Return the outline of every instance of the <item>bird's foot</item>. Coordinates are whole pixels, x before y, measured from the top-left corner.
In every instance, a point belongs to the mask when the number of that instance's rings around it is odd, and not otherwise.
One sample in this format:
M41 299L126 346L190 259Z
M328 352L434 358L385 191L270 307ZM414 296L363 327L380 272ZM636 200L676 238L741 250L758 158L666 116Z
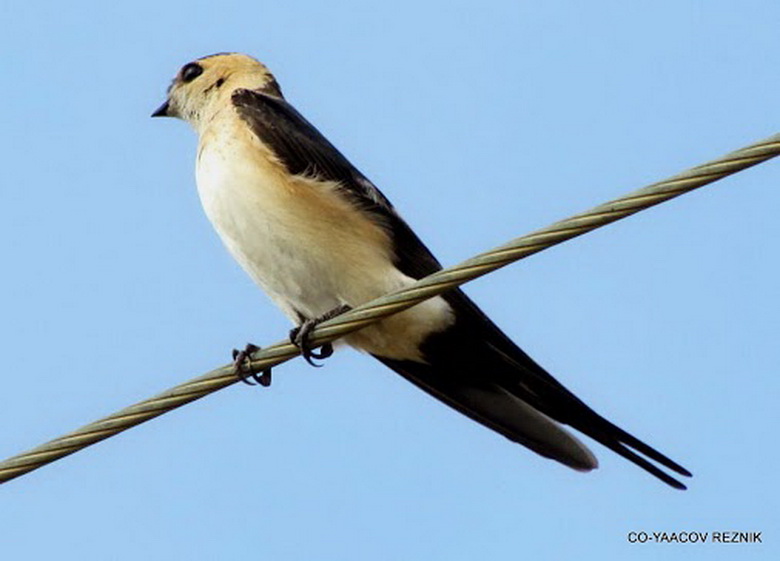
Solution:
M253 353L260 350L261 348L249 342L243 350L233 349L232 354L234 364L235 372L241 381L249 385L259 384L262 386L267 387L271 385L271 367L259 373L249 370L247 362Z
M312 332L320 323L333 318L352 309L349 305L341 305L314 319L307 319L297 327L291 330L289 335L291 343L300 349L303 357L309 364L315 367L319 367L323 365L315 363L313 359L321 360L330 357L333 353L333 346L330 342L326 343L319 347L319 351L315 351L311 344L310 337Z

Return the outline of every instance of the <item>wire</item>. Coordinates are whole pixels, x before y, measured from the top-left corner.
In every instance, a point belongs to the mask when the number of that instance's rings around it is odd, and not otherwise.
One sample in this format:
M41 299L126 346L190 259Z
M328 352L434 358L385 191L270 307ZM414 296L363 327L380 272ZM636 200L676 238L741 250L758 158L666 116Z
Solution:
M780 154L780 134L778 134L657 183L651 185L516 239L506 244L424 278L406 288L371 301L321 324L312 332L311 341L316 346L334 340L462 284L538 252L595 229L772 158ZM30 450L0 462L0 483L10 480L202 397L239 381L234 366L230 364L214 370ZM254 353L246 368L252 372L258 373L300 355L299 349L288 342L282 342Z

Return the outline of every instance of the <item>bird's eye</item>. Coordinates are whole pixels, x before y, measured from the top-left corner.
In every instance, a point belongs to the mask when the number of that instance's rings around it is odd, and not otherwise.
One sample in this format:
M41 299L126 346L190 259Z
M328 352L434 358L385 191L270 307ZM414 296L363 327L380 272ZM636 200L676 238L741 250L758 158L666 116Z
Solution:
M189 63L182 68L181 73L181 78L183 82L188 83L192 81L200 75L201 75L203 71L203 67L196 63Z

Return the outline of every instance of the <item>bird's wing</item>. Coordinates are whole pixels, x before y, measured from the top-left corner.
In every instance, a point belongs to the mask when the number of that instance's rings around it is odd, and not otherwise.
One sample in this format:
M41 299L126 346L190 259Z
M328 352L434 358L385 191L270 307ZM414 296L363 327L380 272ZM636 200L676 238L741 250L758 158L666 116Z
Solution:
M358 208L371 215L389 231L394 246L395 266L402 272L416 280L441 269L438 261L395 210L387 198L359 171L310 123L291 105L283 99L254 90L238 89L233 93L232 102L241 117L262 142L271 148L276 156L291 174L315 177L337 183L342 193Z
M597 467L596 460L587 448L557 423L565 423L586 434L675 488L686 487L650 462L646 457L682 475L691 474L672 460L603 418L576 397L515 344L461 290L455 289L442 295L455 311L456 323L444 331L430 335L422 347L426 363L375 357L425 391L473 419L545 456L553 458L576 469L587 470ZM239 89L233 93L232 102L239 115L262 142L271 148L275 155L291 174L304 175L338 183L342 193L359 209L372 215L389 230L395 253L395 266L406 275L418 279L442 269L439 262L395 210L387 198L332 145L326 138L284 99L253 90Z

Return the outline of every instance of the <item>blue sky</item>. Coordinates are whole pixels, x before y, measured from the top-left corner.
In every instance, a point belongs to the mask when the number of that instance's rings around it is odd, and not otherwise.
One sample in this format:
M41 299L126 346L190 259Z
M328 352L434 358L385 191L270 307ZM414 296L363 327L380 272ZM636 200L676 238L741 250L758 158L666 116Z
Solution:
M3 390L0 394L0 456L10 456L228 361L230 349L250 341L263 345L283 339L290 326L224 251L199 207L193 176L195 136L183 123L150 119L176 69L193 58L219 51L246 51L270 65L289 100L385 192L445 264L453 264L484 249L777 132L780 83L780 6L775 2L464 2L152 2L98 5L10 1L0 6L2 188L0 221ZM345 349L315 371L299 359L278 368L269 391L235 386L0 487L0 559L268 559L285 560L550 559L776 559L778 554L778 317L779 159L541 254L475 282L466 290L525 349L598 411L694 471L688 492L676 492L594 443L602 468L586 476L544 460L450 411L366 357ZM629 531L728 531L763 531L764 545L640 545L627 543Z

